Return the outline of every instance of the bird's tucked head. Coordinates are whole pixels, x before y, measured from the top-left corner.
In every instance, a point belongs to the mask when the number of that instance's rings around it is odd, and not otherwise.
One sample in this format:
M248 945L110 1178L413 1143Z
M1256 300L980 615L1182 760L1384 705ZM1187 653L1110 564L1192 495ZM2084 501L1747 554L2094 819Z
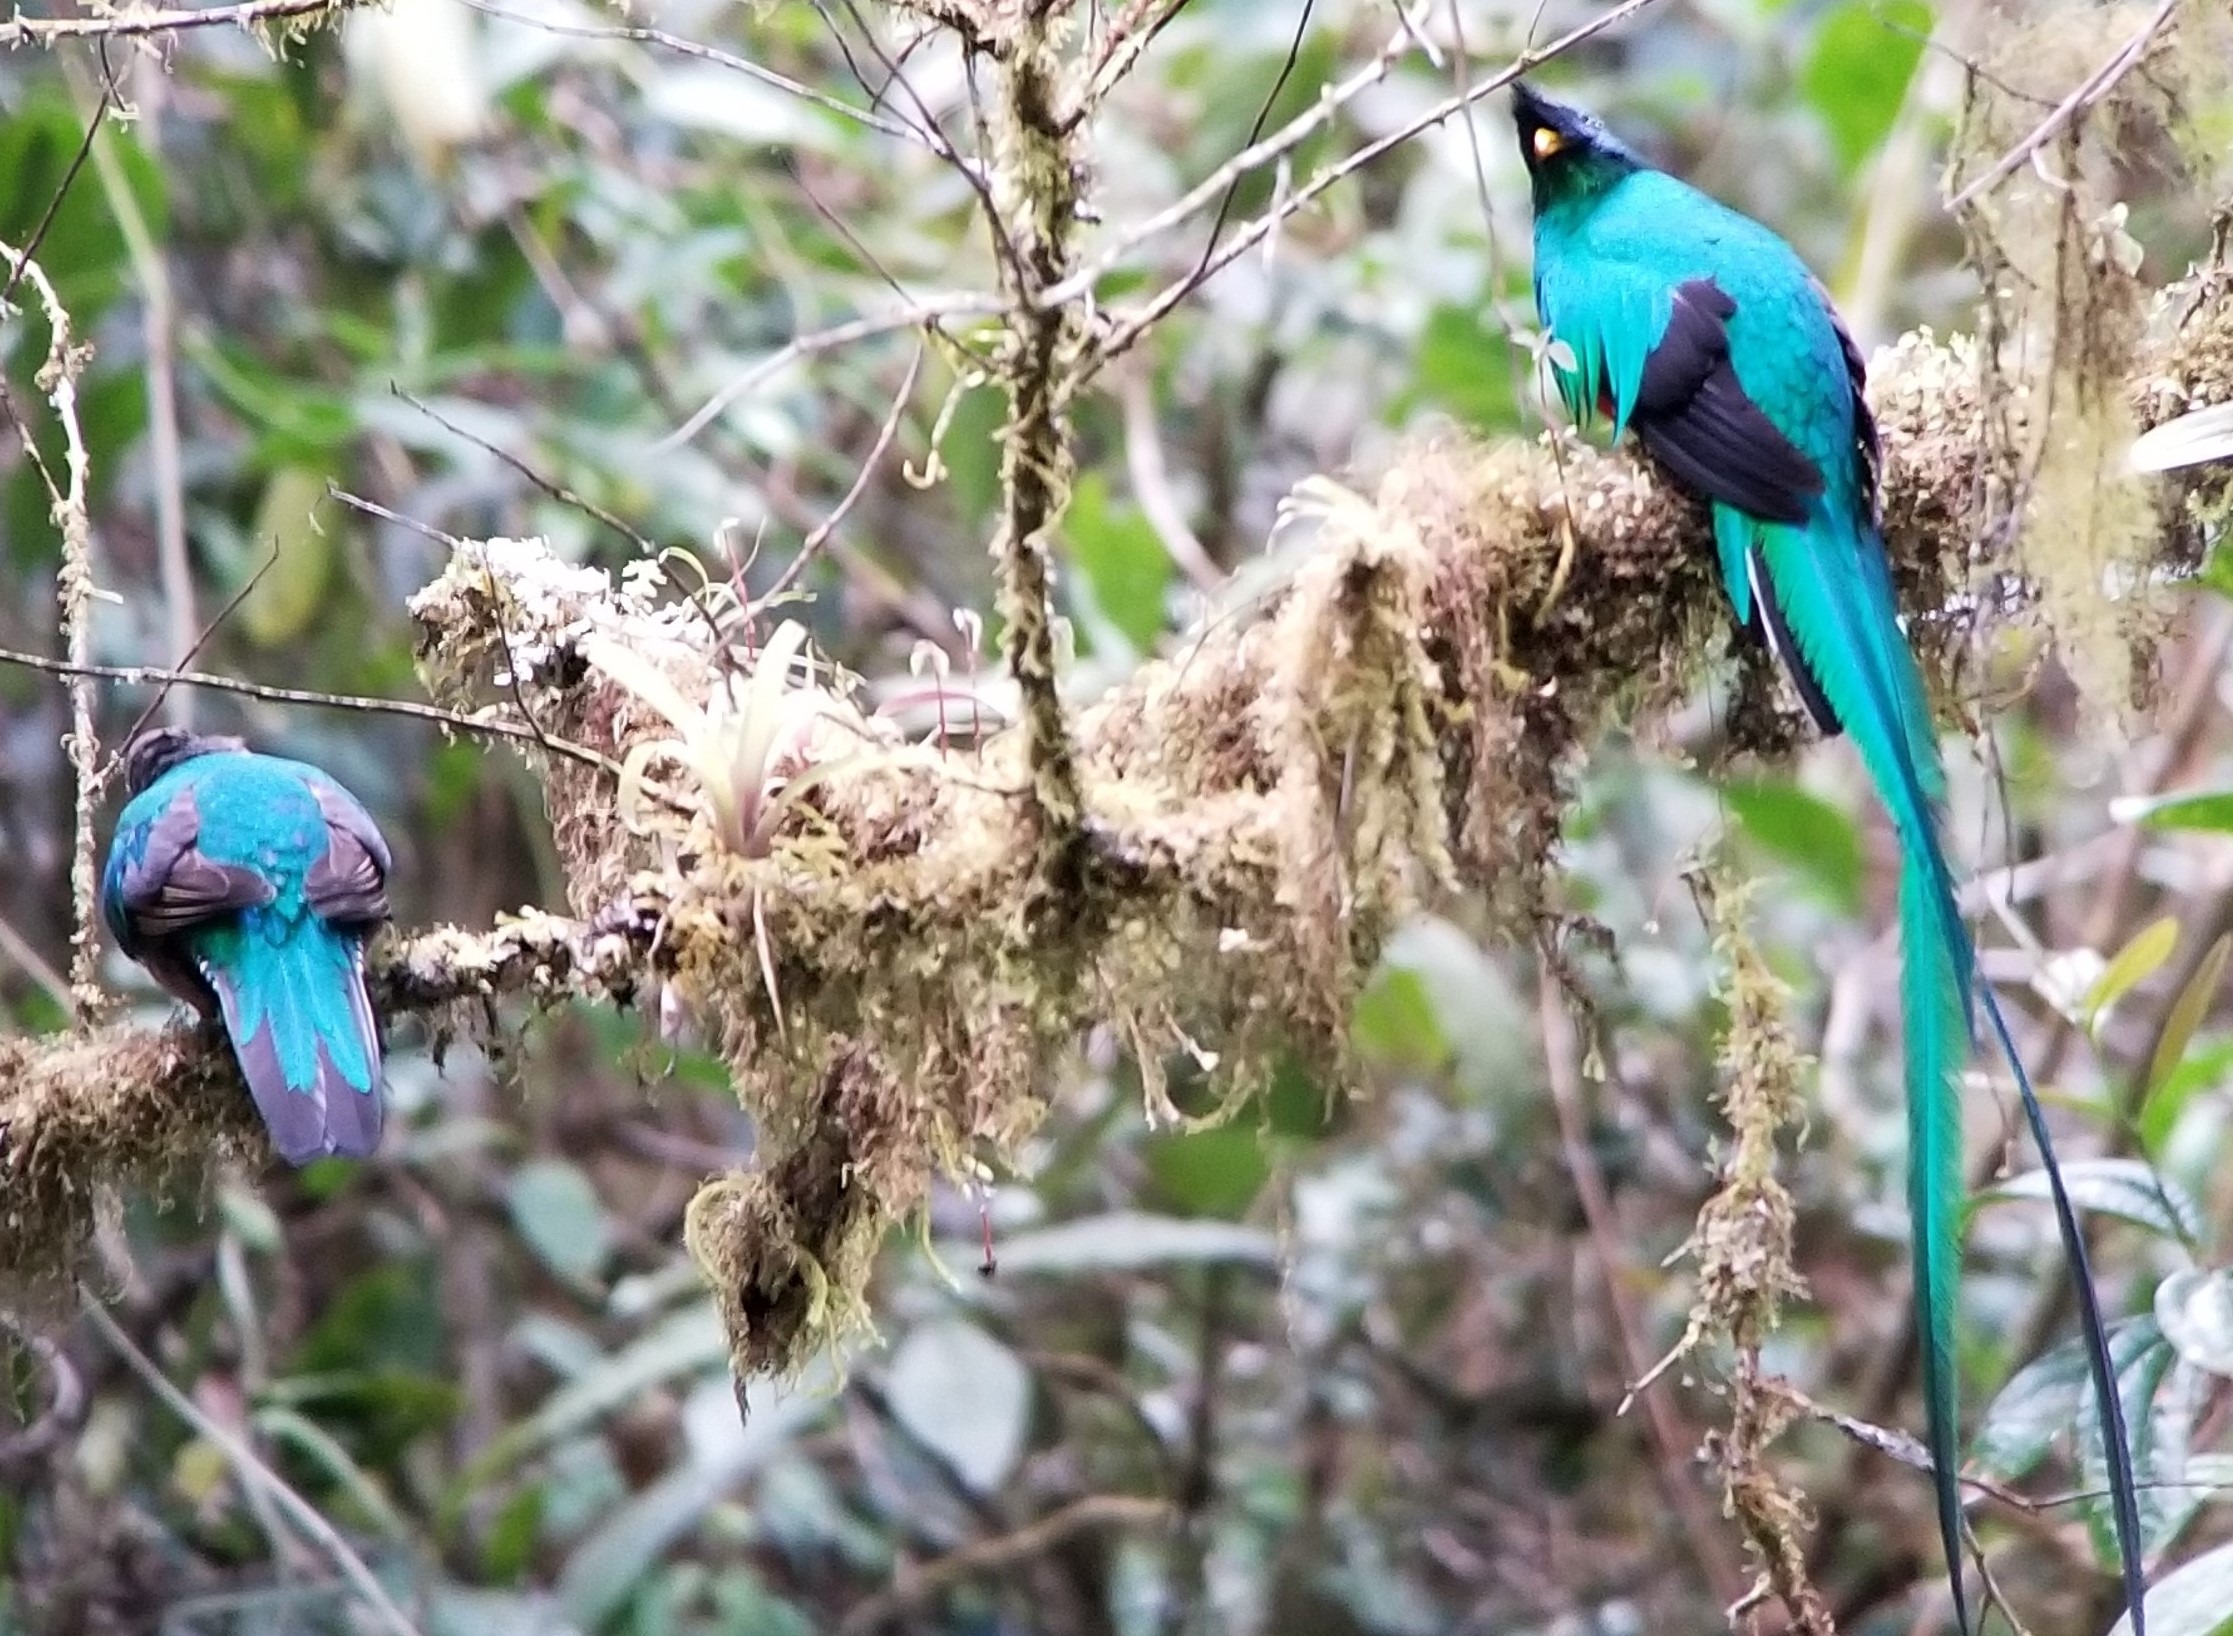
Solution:
M179 727L162 727L143 732L134 738L125 751L126 796L137 796L176 766L203 755L218 753L245 753L247 744L237 737L195 734Z
M1531 180L1536 214L1597 195L1627 175L1644 168L1643 161L1608 131L1594 115L1544 96L1522 81L1511 86L1521 153Z

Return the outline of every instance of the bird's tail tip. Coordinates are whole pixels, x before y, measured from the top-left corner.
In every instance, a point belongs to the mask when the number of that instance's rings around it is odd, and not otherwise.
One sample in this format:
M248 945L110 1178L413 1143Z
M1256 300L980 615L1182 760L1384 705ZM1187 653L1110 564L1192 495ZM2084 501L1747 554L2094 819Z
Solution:
M218 994L237 1061L275 1150L288 1164L298 1168L322 1157L367 1158L377 1150L384 1124L380 1043L360 977L351 971L347 1013L323 1027L316 1016L299 1015L279 998L251 1016L241 1002L239 983L223 972L206 973Z

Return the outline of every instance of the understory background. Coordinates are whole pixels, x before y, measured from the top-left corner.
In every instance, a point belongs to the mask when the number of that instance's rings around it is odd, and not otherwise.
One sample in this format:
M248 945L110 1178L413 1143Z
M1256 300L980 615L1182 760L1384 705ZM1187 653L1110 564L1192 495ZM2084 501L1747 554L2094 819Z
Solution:
M486 1045L394 1038L391 1137L376 1163L223 1178L206 1197L124 1205L90 1275L115 1327L29 1309L0 1317L0 1629L190 1633L373 1628L316 1529L244 1473L229 1438L268 1462L426 1631L1243 1633L1713 1630L1753 1573L1699 1446L1727 1425L1726 1358L1709 1349L1615 1412L1682 1332L1695 1292L1682 1247L1713 1181L1727 961L1691 869L1762 882L1740 910L1814 1055L1803 1144L1782 1157L1805 1280L1762 1360L1816 1402L1876 1425L1911 1427L1889 841L1842 746L1701 777L1726 713L1719 691L1590 752L1566 826L1557 904L1612 933L1570 945L1604 1042L1583 1061L1538 951L1496 947L1467 898L1401 931L1353 1017L1357 1085L1290 1074L1230 1124L1152 1129L1129 1041L1095 1031L1043 1090L1047 1122L987 1201L949 1189L879 1263L873 1343L735 1411L723 1330L681 1241L696 1186L752 1151L721 1067L606 1009L499 1013ZM81 381L105 663L174 663L238 595L194 665L294 687L417 698L406 601L463 537L540 535L593 564L732 542L761 590L817 535L799 618L919 731L936 678L999 680L953 611L991 609L1001 396L901 327L769 372L685 442L668 434L796 337L991 277L978 196L955 166L798 91L969 135L976 87L927 6L671 1L621 14L566 0L407 0L273 50L230 29L0 55L0 241L37 253L94 354ZM1973 656L1990 735L1954 752L1956 850L1971 863L2019 863L2002 977L2096 1217L2158 1548L2198 1563L2199 1608L2231 1606L2233 1172L2223 1164L2233 1032L2215 1002L2233 896L2233 739L2219 677L2233 624L2212 559L2129 712L2079 694L2029 649ZM1525 189L1500 95L1362 168L1156 323L1075 408L1078 473L1055 550L1080 702L1166 651L1262 552L1281 497L1309 473L1371 472L1437 418L1532 437ZM2148 22L2149 8L1932 9L1921 0L1657 0L1550 74L1670 167L1780 227L1824 273L1866 352L1916 325L1971 330L1980 288L1938 182L1975 56L2033 75L2040 117ZM1100 287L1112 302L1184 276L1222 228L1589 10L1420 0L1410 43L1387 0L1077 6L1081 31L1176 12L1093 123L1091 198L1112 230L1145 218L1385 52L1386 77ZM1962 1326L1983 1470L2013 1484L1974 1510L1995 1576L2031 1631L2100 1632L2113 1599L2093 1510L2051 1231L1998 1086L1972 1097L1974 1153L2005 1146L2013 1197L1978 1210ZM327 767L366 799L395 845L398 922L464 922L566 896L533 777L510 752L406 719L180 691L171 710ZM0 1031L68 1027L68 698L50 677L0 667ZM1774 1444L1773 1468L1812 1508L1805 1563L1839 1629L1896 1633L1948 1622L1922 1475L1819 1420ZM2211 249L2207 158L2233 146L2233 103L2182 87L2169 118L2115 132L2105 253L2166 284ZM30 324L0 326L0 647L53 653L59 542L18 428L48 433ZM154 1019L163 1003L113 955L103 980ZM122 734L149 695L104 692L101 730ZM184 1396L152 1396L135 1352Z

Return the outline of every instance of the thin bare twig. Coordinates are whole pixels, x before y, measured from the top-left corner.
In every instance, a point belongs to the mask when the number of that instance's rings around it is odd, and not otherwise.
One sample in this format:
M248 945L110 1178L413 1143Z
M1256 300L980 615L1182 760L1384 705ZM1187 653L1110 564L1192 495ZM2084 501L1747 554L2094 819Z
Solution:
M925 298L894 312L860 317L793 340L714 394L678 428L653 444L647 453L657 456L686 444L738 399L803 359L872 338L911 328L933 329L942 319L961 316L992 316L1002 309L998 298L980 292L951 292Z
M237 4L190 10L151 10L59 19L30 19L19 14L0 24L0 50L26 44L51 45L64 39L141 37L207 27L237 26L243 28L307 18L324 19L341 13L366 0L246 0Z
M918 128L848 103L747 58L652 27L628 25L569 24L514 11L488 0L463 0L466 4L488 16L553 35L653 45L680 55L729 69L880 133L936 151L938 145Z
M4 917L0 917L0 953L15 961L66 1013L71 1009L72 999L68 982L45 958L29 938Z
M1247 146L1254 146L1261 138L1263 127L1299 63L1315 8L1315 0L1304 0L1282 65L1248 132ZM1224 191L1196 268L1197 276L1209 263L1239 191L1241 177L1236 175ZM1407 20L1402 18L1399 6L1399 26L1395 38L1382 50L1382 63L1392 62L1415 42ZM1284 193L1287 173L1283 155L1279 175Z
M894 9L915 14L927 23L954 33L968 52L1004 53L1008 43L994 35L990 28L991 18L979 15L983 0L914 0L891 0Z
M90 1325L155 1395L222 1455L246 1487L257 1488L280 1506L303 1535L325 1553L343 1577L394 1636L420 1636L417 1628L335 1526L227 1428L218 1423L166 1376L89 1292L82 1294L82 1308Z
M1226 576L1209 555L1187 520L1171 484L1161 433L1154 412L1152 371L1138 370L1125 375L1118 393L1123 412L1126 466L1136 501L1173 562L1182 569L1197 589L1210 594L1223 586Z
M518 663L508 622L499 618L494 624L494 634L505 652L501 682L533 743L554 755L568 754L560 740L546 730L527 696L523 667ZM447 548L455 558L473 554L473 545L457 536L348 491L329 481L328 495L358 511L412 531ZM617 773L615 765L601 760L597 764Z
M1539 1009L1543 1051L1562 1148L1606 1287L1629 1381L1647 1380L1653 1359L1626 1293L1629 1262L1611 1199L1588 1142L1582 1099L1582 1070L1576 1039L1582 1021L1570 1013L1568 980L1550 951L1538 953ZM1662 1486L1682 1523L1701 1576L1724 1603L1734 1600L1745 1577L1730 1553L1725 1538L1706 1513L1698 1487L1687 1473L1700 1438L1682 1423L1665 1394L1652 1386L1638 1387L1657 1455Z
M1066 130L1074 127L1092 114L1136 64L1139 57L1167 25L1183 10L1190 0L1132 0L1110 25L1085 77L1085 87L1063 122Z
M174 663L180 670L191 665L207 642L225 623L278 563L280 553L276 539L268 556L233 594L208 624L191 641ZM104 781L115 776L122 765L129 745L154 717L170 694L170 686L159 687L126 732L120 736L104 772Z
M806 536L796 554L780 573L767 592L755 600L755 608L765 608L790 589L821 552L862 497L874 473L894 440L916 386L925 350L919 345L869 452L861 464L851 487L834 510Z
M1242 228L1205 264L1165 288L1115 326L1096 348L1095 367L1122 353L1194 291L1347 176L1584 41L1622 23L1660 0L1622 0L1622 4L1566 33L1539 52L1524 54L1504 69L1448 97L1400 127L1368 143L1312 176ZM1288 152L1332 116L1340 101L1354 98L1382 76L1393 59L1384 56L1325 95L1320 104L1262 142L1227 163L1251 169ZM1142 227L1162 231L1207 205L1202 191L1213 182L1223 186L1221 171ZM1123 257L1116 254L1047 293L1044 299L1061 300L1090 286ZM1407 45L1411 37L1406 29L1391 46Z
M35 258L45 238L92 150L93 143L112 105L113 86L104 80L101 97L78 148L50 198L40 219L21 249L20 254L24 259ZM22 275L19 262L10 266L7 278L0 282L0 309L5 309Z
M1474 120L1465 120L1468 154L1479 208L1489 271L1488 288L1497 319L1509 336L1525 333L1528 319L1515 309L1505 293L1510 289L1502 247L1498 236L1482 140ZM1461 91L1471 81L1472 69L1460 0L1448 0L1448 20L1453 46L1450 71L1454 85ZM1528 391L1528 356L1520 347L1506 347L1505 353L1514 402L1526 406L1537 401Z
M892 1587L858 1604L838 1627L838 1636L865 1636L889 1625L965 1578L1008 1571L1046 1553L1082 1532L1105 1528L1154 1526L1170 1519L1170 1506L1164 1501L1124 1495L1089 1495L1012 1532L958 1549L918 1570L903 1573Z
M2120 50L2068 95L2031 133L1947 202L1948 212L1957 212L2031 159L2062 127L2101 99L2143 57L2154 38L2168 22L2181 0L2160 0L2156 8Z
M1148 241L1167 233L1228 196L1231 189L1250 172L1271 163L1299 147L1357 97L1382 81L1393 65L1413 47L1410 31L1399 28L1367 64L1323 91L1312 107L1295 116L1277 131L1234 154L1171 204L1134 224L1073 275L1039 294L1042 305L1058 305L1084 295ZM1215 264L1221 266L1230 257L1218 257ZM1193 276L1203 276L1199 266Z
M857 0L842 0L868 47L887 74L886 86L876 94L879 105L894 86L913 104L923 130L932 138L935 150L963 177L977 197L999 261L1014 274L1021 268L1021 260L1000 202L995 196L986 166L966 159L945 132L938 117L884 46L860 11ZM967 78L974 107L976 83L973 72ZM991 151L990 144L980 141L980 151ZM1003 54L1005 60L1013 57L1013 51ZM824 20L836 32L825 12Z
M657 549L646 537L608 509L584 497L557 480L545 475L523 458L452 421L411 392L391 383L391 391L449 432L491 454L548 497L575 508L632 543L647 557L657 555Z
M433 722L468 734L533 743L580 763L616 774L620 769L594 751L562 739L541 736L529 727L500 719L478 717L419 702L296 689L251 682L234 677L148 666L116 666L76 663L0 647L0 663L82 681L103 680L131 686L192 686L277 703L398 716Z

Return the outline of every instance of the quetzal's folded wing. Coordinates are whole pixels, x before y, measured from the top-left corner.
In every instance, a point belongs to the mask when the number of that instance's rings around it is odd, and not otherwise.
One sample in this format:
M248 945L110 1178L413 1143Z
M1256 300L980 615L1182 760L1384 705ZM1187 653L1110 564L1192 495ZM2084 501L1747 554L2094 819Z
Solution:
M376 825L360 803L323 774L305 779L325 821L325 849L307 873L306 892L311 909L323 920L340 927L371 927L390 918L391 911L384 884L393 864L390 852Z
M200 820L193 789L188 785L143 813L128 806L112 844L104 872L102 899L104 918L123 952L148 968L164 989L205 1013L212 1010L214 997L199 963L186 945L186 934L243 910L266 906L276 896L272 883L251 869L210 859L199 849Z
M1751 548L1754 522L1802 526L1826 487L1823 472L1746 393L1731 360L1728 327L1737 305L1711 278L1694 278L1671 286L1642 270L1617 262L1593 261L1585 278L1565 274L1556 266L1538 269L1536 298L1547 328L1572 356L1572 368L1553 366L1562 397L1578 422L1603 414L1612 421L1614 438L1630 426L1653 455L1690 491L1742 514L1741 519L1716 511L1716 535L1725 586L1740 623L1765 636L1791 676L1812 717L1826 733L1840 730L1838 716L1800 655Z

